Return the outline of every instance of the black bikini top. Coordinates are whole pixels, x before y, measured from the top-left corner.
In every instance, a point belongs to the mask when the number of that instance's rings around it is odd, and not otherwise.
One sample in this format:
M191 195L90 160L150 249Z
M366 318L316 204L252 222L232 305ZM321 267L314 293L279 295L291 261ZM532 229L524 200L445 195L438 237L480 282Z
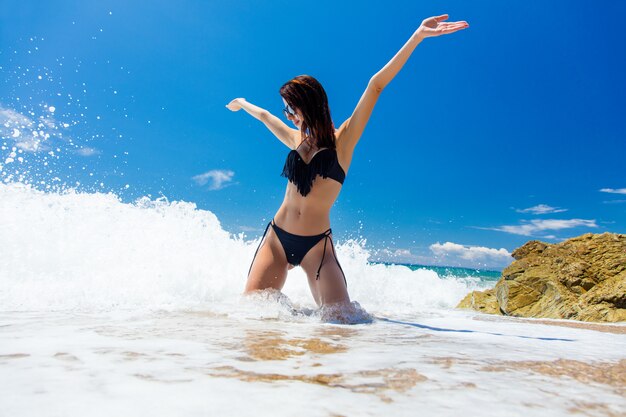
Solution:
M296 149L291 150L287 156L281 176L285 177L296 186L298 191L301 195L306 196L311 190L314 179L319 175L323 178L331 178L342 184L343 184L346 175L338 160L336 150L328 148L324 148L316 152L311 160L307 165L304 161Z

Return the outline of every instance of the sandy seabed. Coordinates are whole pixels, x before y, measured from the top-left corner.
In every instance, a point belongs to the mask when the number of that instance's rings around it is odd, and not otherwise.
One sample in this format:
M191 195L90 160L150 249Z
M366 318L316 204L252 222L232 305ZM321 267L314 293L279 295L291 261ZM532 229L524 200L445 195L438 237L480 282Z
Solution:
M88 313L52 312L0 312L0 415L13 416L166 416L247 415L352 416L399 415L468 416L563 416L567 415L604 416L624 415L626 408L626 326L577 323L571 326L549 320L539 321L486 316L471 312L443 310L392 318L379 316L373 323L348 326L322 323L309 317L293 318L280 312L274 317L255 318L204 311Z

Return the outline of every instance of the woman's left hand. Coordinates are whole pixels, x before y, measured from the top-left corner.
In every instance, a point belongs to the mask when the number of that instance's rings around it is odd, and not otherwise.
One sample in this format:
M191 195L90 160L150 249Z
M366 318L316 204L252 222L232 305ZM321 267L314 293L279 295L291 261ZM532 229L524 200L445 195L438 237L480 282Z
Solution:
M470 27L466 21L450 22L444 22L448 17L447 13L443 15L432 17L425 19L420 26L417 31L422 38L433 37L452 33Z

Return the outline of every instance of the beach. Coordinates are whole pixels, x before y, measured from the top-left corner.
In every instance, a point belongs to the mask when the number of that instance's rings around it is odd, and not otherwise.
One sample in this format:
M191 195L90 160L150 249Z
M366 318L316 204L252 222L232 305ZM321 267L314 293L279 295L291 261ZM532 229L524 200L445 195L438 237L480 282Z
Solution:
M320 416L392 414L446 416L563 415L617 416L626 408L625 387L626 325L491 316L454 308L467 292L494 287L498 273L492 271L371 263L365 242L339 239L336 250L346 274L351 298L363 313L350 318L351 325L329 322L313 303L303 270L292 269L281 296L242 297L246 272L259 240L226 232L215 215L188 203L145 199L126 204L110 193L42 192L20 184L0 185L0 214L7 219L0 231L4 246L0 256L0 415L15 416L203 415L285 415Z
M26 313L1 313L0 318L1 409L3 415L95 416L117 414L162 416L181 415L292 415L315 416L359 415L456 415L511 416L533 415L562 416L566 415L617 416L625 410L626 366L626 335L603 331L529 323L505 318L483 320L479 314L456 311L432 311L396 319L378 317L373 323L348 326L320 323L310 317L293 317L278 305L272 317L241 317L207 311L86 314L66 312ZM624 326L600 326L624 330Z

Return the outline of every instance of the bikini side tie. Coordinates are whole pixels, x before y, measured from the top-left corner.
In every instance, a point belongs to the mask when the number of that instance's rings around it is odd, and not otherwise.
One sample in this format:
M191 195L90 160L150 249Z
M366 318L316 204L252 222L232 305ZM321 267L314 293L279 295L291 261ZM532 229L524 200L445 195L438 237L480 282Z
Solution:
M331 229L329 229L324 232L324 246L323 253L320 265L317 271L316 278L316 280L319 280L320 271L323 264L328 239L331 239L331 248L332 246L332 240L330 237L330 233L332 233ZM333 249L333 254L334 252L334 247Z
M257 248L251 264L249 269L248 276L249 276L253 264L258 252L265 237L271 223L271 220L267 225L260 242L258 247Z
M330 239L331 241L331 248L336 261L342 273L346 287L347 287L347 282L344 271L343 270L337 258L333 243L332 238L329 234L333 232L329 228L325 233L324 251L322 256L322 260L318 269L316 277L316 280L319 280L319 276L320 272L323 262L325 254L327 240Z

